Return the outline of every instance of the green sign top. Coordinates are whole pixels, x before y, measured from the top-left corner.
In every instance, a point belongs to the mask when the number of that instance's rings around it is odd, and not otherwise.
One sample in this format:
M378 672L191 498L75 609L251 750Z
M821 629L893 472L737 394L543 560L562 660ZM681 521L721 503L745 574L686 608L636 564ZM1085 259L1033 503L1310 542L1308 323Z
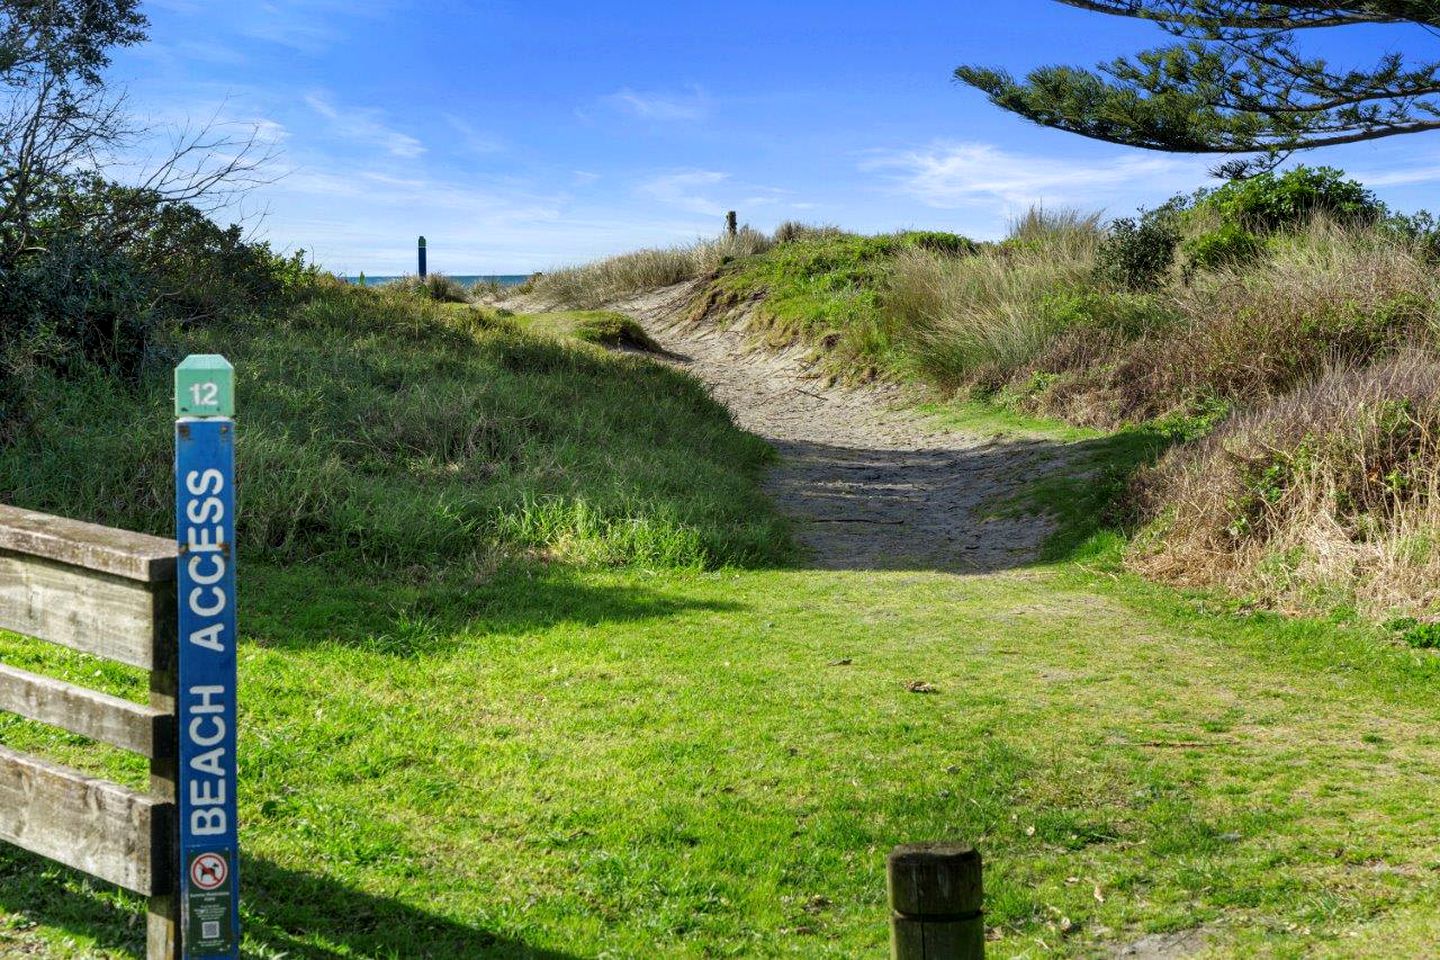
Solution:
M222 355L190 355L175 369L175 417L232 417L235 411L233 367Z

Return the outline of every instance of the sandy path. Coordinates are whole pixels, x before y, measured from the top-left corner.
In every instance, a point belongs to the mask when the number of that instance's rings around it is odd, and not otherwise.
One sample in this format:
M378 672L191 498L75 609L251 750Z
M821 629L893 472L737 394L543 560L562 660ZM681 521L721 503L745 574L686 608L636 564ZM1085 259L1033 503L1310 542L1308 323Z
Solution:
M798 537L819 567L831 569L938 569L980 571L1010 567L1032 560L1051 527L1043 518L998 518L992 512L1038 473L1061 465L1064 448L1049 441L980 437L942 430L922 417L896 409L897 392L880 388L825 387L798 350L779 353L755 349L738 330L684 324L681 320L696 288L684 284L617 303L614 307L635 317L673 356L671 360L706 383L742 427L770 441L782 455L766 486L785 514L799 521Z

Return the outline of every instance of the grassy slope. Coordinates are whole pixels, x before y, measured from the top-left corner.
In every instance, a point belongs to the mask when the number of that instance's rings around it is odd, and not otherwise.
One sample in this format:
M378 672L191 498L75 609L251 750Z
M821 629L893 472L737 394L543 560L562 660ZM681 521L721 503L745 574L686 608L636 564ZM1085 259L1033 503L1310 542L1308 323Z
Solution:
M218 336L202 332L175 346L176 352L224 352L235 361L244 430L238 452L243 512L242 549L266 559L425 565L468 561L484 566L522 550L540 551L563 560L701 565L773 560L785 555L785 534L754 487L754 479L771 454L765 444L734 429L727 414L691 379L638 358L616 357L585 344L517 334L511 323L463 306L433 304L397 294L354 289L330 292L297 309L283 324L259 319ZM158 374L133 391L104 380L51 388L52 414L0 456L0 498L143 530L170 529L170 385Z
M251 559L242 572L247 952L254 957L874 956L884 952L883 855L893 843L944 836L974 839L986 853L993 956L1075 955L1149 931L1213 924L1225 955L1421 956L1440 936L1432 917L1440 850L1426 806L1440 758L1433 693L1440 661L1357 629L1243 614L1123 576L1093 541L1083 560L960 579L922 570L868 575L779 568L692 570L505 564L483 578L464 562L403 569ZM131 900L92 890L76 875L0 851L0 944L47 942L50 956L133 956L140 937ZM0 736L74 757L74 742L10 724ZM642 377L633 361L590 353L601 377ZM32 662L28 646L9 639L0 648L6 661ZM594 484L598 460L572 461L577 477ZM110 688L137 690L121 671L108 672ZM938 688L931 696L904 690L918 678ZM116 760L112 774L140 775Z

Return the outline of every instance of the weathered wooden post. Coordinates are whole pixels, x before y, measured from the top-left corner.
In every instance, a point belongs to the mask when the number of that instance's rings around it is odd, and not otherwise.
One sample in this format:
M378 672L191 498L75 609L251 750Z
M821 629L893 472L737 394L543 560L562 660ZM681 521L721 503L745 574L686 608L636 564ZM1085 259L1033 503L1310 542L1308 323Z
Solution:
M237 681L235 585L234 380L232 367L222 356L190 356L176 368L176 505L178 625L177 689L179 865L179 921L183 958L238 958L240 940L238 867L236 729Z
M982 862L979 852L967 844L932 843L899 846L886 858L892 933L892 960L983 960L985 940L983 908Z
M422 234L418 241L418 277L423 280L427 277L427 243L426 239Z
M728 236L735 237L738 232L738 215L736 211L728 211L726 218L726 231Z

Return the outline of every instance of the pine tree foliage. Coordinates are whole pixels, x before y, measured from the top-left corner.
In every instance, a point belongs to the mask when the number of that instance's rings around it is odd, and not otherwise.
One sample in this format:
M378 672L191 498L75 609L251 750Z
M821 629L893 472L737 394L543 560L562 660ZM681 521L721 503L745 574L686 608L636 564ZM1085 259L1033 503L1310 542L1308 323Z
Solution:
M956 70L956 78L985 92L993 103L1037 123L1103 141L1175 153L1259 154L1261 167L1297 150L1359 142L1440 128L1440 60L1413 60L1389 50L1365 67L1340 67L1305 51L1304 37L1315 31L1384 26L1409 29L1414 46L1440 50L1440 0L1369 0L1343 3L1259 2L1252 0L1056 0L1087 11L1151 22L1174 38L1173 43L1086 69L1066 66L1043 66L1021 80L1002 70L965 65Z

